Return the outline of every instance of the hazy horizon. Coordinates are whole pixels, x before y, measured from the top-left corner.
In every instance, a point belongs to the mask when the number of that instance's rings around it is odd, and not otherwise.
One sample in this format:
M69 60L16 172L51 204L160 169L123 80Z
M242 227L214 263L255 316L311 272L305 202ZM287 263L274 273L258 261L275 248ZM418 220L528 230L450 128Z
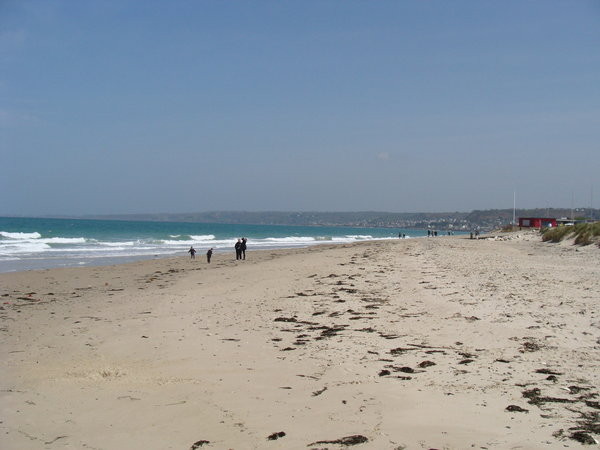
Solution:
M103 218L135 216L172 216L187 215L220 214L293 214L295 213L302 214L393 214L468 214L477 211L512 211L514 208L482 208L484 209L433 211L379 211L375 210L337 211L314 210L310 211L288 210L223 210L189 211L178 212L162 211L151 213L143 213L136 212L116 214L107 213L105 214L56 214L34 215L0 215L0 217L31 218L63 218L70 219ZM551 211L556 210L570 211L571 209L575 212L586 211L590 211L590 207L580 206L572 207L549 207L515 208L516 212L527 210L547 210ZM592 208L594 212L600 211L600 208Z
M431 1L324 1L284 2L273 0L250 2L108 0L101 2L9 0L0 3L0 168L0 216L68 216L206 212L210 211L389 212L446 212L512 208L515 191L517 209L547 208L556 203L582 209L600 204L600 3L594 0L529 2Z

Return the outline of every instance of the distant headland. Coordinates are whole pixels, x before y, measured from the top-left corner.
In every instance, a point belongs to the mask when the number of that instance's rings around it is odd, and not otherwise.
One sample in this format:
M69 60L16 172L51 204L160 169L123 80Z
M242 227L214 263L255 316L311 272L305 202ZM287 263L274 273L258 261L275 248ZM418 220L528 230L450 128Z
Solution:
M384 228L409 228L466 231L477 229L486 230L497 229L512 223L514 213L516 217L595 218L600 218L600 210L587 208L538 208L536 209L504 209L474 210L470 212L426 212L402 213L366 211L360 212L292 212L270 211L257 212L241 211L221 211L186 213L127 214L111 215L88 215L80 218L90 219L177 222L214 223L270 225L329 226L379 227Z

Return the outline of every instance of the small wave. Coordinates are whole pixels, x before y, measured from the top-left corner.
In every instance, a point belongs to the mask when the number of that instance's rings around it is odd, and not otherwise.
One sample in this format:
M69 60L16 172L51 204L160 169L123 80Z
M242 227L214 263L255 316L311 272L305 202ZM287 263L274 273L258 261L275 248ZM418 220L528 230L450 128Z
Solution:
M180 243L184 242L197 241L206 241L215 239L215 235L211 234L207 235L183 235L180 234L176 235L169 235L170 238ZM162 242L174 242L169 240L165 240Z
M159 241L153 242L151 243L158 245L181 246L193 245L197 243L197 241L191 240L162 240L164 241Z
M109 247L123 247L121 246L133 247L136 243L137 242L130 241L126 241L128 242L98 242L98 245ZM138 241L137 244L140 244L142 242Z
M215 235L211 234L209 235L190 235L190 237L192 240L199 241L204 241L213 240L215 239Z
M30 233L14 232L10 232L0 231L0 236L10 239L20 240L31 239L37 239L41 238L41 234L37 232Z
M163 240L156 243L161 244L172 246L195 245L210 245L212 246L218 242L221 242L215 240L215 235L193 236L188 236L192 239L184 240Z

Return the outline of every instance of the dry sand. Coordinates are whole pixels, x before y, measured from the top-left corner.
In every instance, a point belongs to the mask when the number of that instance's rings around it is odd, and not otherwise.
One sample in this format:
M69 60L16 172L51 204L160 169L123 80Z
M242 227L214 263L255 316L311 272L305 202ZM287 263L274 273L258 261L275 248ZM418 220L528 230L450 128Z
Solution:
M541 243L537 235L521 233L510 239L470 239L455 237L385 241L284 251L248 252L248 260L235 262L232 255L215 254L209 266L203 258L155 260L108 267L58 269L0 275L2 356L0 439L1 449L298 449L307 448L436 449L496 448L500 449L577 448L600 439L598 415L600 368L600 249Z

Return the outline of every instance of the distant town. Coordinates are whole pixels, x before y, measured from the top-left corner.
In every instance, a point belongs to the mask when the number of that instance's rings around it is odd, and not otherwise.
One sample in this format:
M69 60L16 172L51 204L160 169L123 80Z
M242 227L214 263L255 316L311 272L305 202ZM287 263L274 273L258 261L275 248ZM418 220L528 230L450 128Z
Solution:
M446 231L470 231L474 230L489 231L502 228L513 223L513 215L517 222L519 217L543 217L561 219L600 219L600 210L588 208L567 209L563 208L541 208L539 209L510 209L476 210L469 212L413 213L368 212L248 212L226 211L211 212L115 215L87 216L83 218L98 219L156 221L211 223L274 225L373 227L409 229L413 228Z

